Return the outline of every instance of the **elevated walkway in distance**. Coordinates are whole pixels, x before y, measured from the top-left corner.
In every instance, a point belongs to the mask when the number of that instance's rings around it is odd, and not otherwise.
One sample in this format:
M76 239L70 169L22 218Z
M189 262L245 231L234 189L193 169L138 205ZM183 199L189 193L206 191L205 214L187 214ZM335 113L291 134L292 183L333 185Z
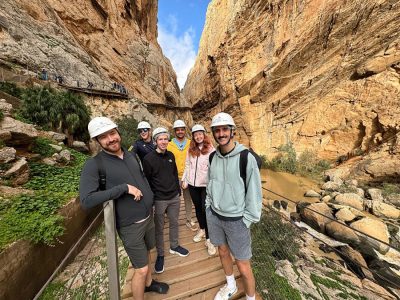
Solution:
M186 257L182 257L175 255L169 254L169 239L168 235L169 227L166 216L166 221L164 229L165 271L159 275L154 272L154 264L157 256L155 248L151 252L151 262L152 274L154 279L168 283L170 286L168 293L163 295L152 292L145 293L145 300L152 300L160 299L165 300L181 299L194 300L206 300L213 299L218 290L227 282L218 255L209 256L203 239L200 243L193 242L193 237L196 233L187 228L185 224L185 211L183 199L182 198L179 219L179 241L180 245L188 249L191 253ZM121 296L122 300L132 300L131 281L135 270L130 266L126 275L125 282ZM234 269L234 274L237 279L238 291L231 299L245 299L245 294L242 281L238 270L235 264ZM256 299L261 300L261 297L257 295ZM193 210L192 218L196 218Z
M64 88L72 91L79 92L95 96L105 97L112 98L129 99L129 95L123 93L106 90L97 89L80 87L67 85L65 84L58 83L58 85Z

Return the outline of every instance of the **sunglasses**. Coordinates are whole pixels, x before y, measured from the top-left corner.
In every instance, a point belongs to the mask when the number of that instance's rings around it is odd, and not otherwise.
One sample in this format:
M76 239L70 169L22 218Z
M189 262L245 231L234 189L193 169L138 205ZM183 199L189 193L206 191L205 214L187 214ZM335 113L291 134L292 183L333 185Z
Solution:
M139 129L138 132L140 133L144 132L148 132L150 130L146 128L143 129Z

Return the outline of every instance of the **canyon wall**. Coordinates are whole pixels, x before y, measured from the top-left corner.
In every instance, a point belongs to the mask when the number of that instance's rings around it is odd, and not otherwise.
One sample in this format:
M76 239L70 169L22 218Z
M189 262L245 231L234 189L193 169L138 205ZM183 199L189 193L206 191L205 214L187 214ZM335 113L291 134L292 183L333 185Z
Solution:
M51 77L62 74L67 85L76 86L78 80L81 86L86 87L88 81L94 82L94 88L110 89L113 82L123 83L128 90L130 96L147 103L167 103L171 105L180 105L180 93L170 61L164 57L157 41L157 13L158 1L142 0L74 0L69 1L53 0L2 0L0 4L0 59L13 65L17 69L21 69L27 74L33 74L45 68Z
M399 140L396 136L400 129L400 1L389 0L315 0L311 1L297 0L213 0L208 7L205 27L201 39L198 57L183 90L184 97L193 105L193 119L209 126L212 116L221 110L232 114L238 126L237 135L241 142L250 146L260 153L272 157L280 146L292 142L298 153L307 149L315 151L320 158L334 160L341 156L362 153L374 149L382 143L390 144L385 155L399 155Z

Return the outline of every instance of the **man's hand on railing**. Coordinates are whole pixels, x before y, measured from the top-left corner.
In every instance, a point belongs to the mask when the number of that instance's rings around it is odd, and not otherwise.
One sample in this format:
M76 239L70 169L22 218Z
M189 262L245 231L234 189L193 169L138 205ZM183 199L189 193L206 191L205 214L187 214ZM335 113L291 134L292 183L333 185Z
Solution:
M143 195L141 191L135 187L131 185L127 184L128 186L128 194L130 194L135 197L134 198L135 201L139 201Z

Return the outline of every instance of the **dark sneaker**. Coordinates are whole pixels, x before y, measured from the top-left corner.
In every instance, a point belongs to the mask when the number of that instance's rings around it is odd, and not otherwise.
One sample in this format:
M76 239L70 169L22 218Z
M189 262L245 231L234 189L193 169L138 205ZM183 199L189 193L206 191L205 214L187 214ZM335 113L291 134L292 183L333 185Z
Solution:
M176 254L180 256L185 257L189 255L189 251L186 249L180 246L175 247L177 248L172 248L168 251L172 254Z
M145 288L145 292L155 292L161 294L165 294L167 293L169 289L169 285L163 282L159 282L153 279L150 286L146 287Z
M160 273L164 272L164 256L157 256L157 258L155 264L155 271L156 273Z

